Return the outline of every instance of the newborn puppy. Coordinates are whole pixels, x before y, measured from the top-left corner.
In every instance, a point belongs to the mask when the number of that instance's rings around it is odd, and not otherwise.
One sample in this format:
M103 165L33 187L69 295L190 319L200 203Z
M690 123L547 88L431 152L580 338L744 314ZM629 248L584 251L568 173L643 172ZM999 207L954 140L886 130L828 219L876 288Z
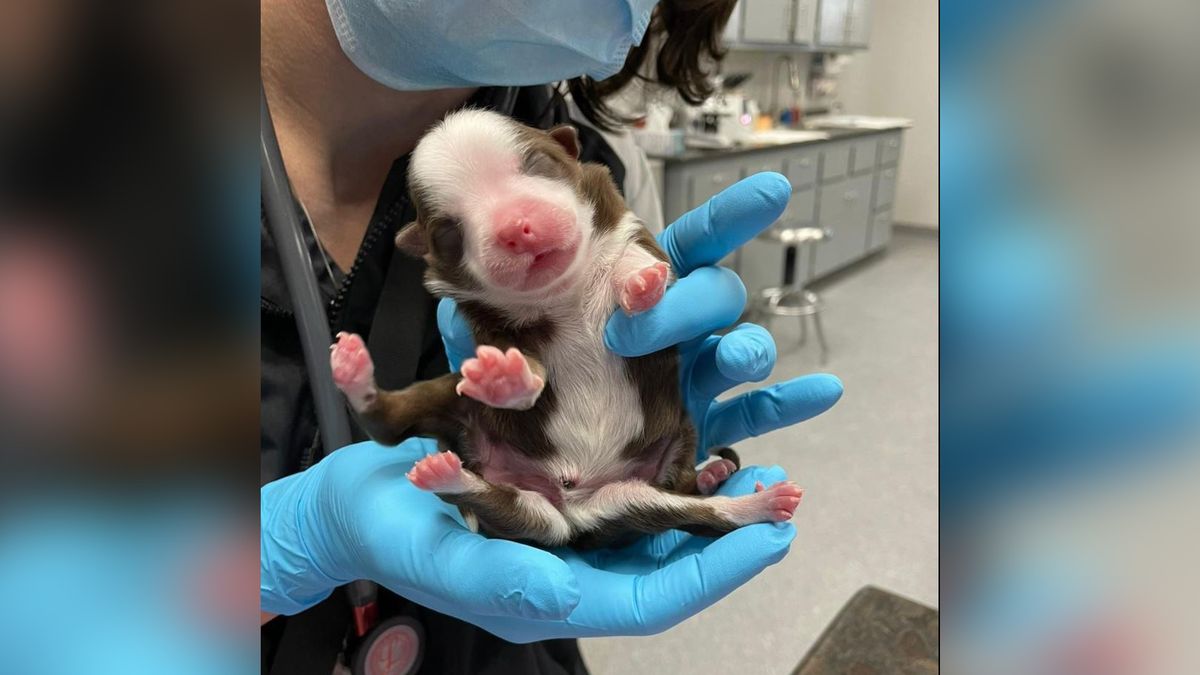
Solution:
M427 260L426 286L437 295L454 298L472 328L478 351L458 372L397 391L380 391L374 383L372 363L360 337L342 333L332 348L333 376L371 437L390 445L412 435L434 435L444 451L419 461L408 475L412 483L456 505L488 535L549 545L602 546L634 533L658 533L674 527L712 537L755 522L791 519L803 493L787 481L741 497L708 496L737 468L735 454L726 448L698 474L695 468L697 435L680 398L678 355L673 348L637 358L620 357L604 347L603 329L616 306L633 315L656 305L672 277L666 256L639 220L626 208L605 166L580 163L577 132L567 125L540 132L488 111L465 110L449 116L422 139L410 159L409 182L418 218L399 232L396 245Z

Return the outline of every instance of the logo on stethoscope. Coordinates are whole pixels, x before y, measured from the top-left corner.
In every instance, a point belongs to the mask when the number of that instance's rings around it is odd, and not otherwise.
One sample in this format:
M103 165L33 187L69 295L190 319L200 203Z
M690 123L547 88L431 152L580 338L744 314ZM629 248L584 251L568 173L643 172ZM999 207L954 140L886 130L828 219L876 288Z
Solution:
M375 628L365 639L358 652L354 671L355 675L410 675L416 672L420 665L422 654L423 631L420 623L411 617L399 616L384 622Z

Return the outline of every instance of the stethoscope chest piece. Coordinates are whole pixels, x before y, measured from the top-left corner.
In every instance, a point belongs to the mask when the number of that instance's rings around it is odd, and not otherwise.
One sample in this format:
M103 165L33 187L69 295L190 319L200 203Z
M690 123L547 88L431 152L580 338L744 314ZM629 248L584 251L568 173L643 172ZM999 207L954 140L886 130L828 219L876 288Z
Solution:
M364 637L355 653L352 663L352 675L412 675L419 669L423 655L424 631L419 621L409 616L397 616L382 622L376 626Z

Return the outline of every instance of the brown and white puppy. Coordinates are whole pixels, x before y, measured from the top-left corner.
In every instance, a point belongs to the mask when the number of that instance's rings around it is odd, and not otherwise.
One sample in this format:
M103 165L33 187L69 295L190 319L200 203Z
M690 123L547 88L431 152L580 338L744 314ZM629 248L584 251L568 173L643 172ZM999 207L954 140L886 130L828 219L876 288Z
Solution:
M479 350L458 372L397 391L378 391L370 358L359 336L340 334L331 354L334 377L372 438L390 445L414 434L438 437L444 451L419 461L408 475L413 484L457 505L489 535L552 545L605 545L629 533L655 533L674 528L714 536L750 523L789 520L800 501L801 489L786 481L742 497L709 496L736 468L736 455L726 449L698 474L694 466L697 436L680 397L678 355L673 348L638 358L624 358L609 351L603 341L604 326L617 305L633 315L657 304L671 278L667 257L639 220L626 208L605 166L580 163L577 133L569 125L541 132L489 111L464 110L448 116L422 139L410 159L409 180L418 218L397 235L398 246L427 260L426 286L437 295L454 298L472 328Z

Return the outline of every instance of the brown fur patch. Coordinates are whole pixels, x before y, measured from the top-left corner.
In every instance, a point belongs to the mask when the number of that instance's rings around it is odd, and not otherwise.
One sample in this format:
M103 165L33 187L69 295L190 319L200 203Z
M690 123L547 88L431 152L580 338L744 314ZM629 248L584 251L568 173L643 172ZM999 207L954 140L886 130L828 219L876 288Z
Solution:
M465 513L471 513L478 518L481 531L488 535L517 540L535 540L549 538L551 527L538 513L521 507L518 490L510 486L488 483L484 490L459 494L438 494L442 500L457 506Z
M456 444L463 430L463 412L455 387L460 378L459 374L448 374L435 379L416 383L397 391L380 391L364 412L356 414L364 429L371 438L385 445L395 445L412 436L423 435L432 436L447 443Z
M617 189L608 168L599 164L588 163L581 165L582 173L579 185L580 193L595 207L594 233L598 235L612 231L620 222L628 210Z

